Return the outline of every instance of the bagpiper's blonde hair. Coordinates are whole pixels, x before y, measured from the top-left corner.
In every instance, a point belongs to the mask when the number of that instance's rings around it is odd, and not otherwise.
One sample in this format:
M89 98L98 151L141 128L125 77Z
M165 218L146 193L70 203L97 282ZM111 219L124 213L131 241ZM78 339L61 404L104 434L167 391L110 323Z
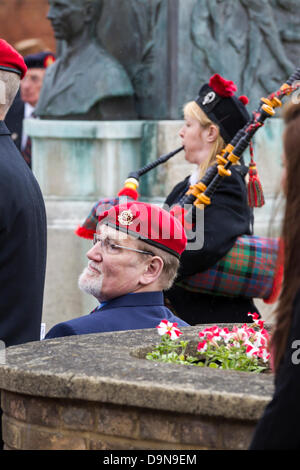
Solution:
M220 133L218 125L211 121L204 112L195 101L191 101L186 104L183 109L184 116L185 118L189 117L197 120L203 128L206 128L213 124L218 130L218 135L210 154L206 161L199 165L199 180L203 177L207 169L215 163L216 163L216 157L221 151L225 147L225 143Z

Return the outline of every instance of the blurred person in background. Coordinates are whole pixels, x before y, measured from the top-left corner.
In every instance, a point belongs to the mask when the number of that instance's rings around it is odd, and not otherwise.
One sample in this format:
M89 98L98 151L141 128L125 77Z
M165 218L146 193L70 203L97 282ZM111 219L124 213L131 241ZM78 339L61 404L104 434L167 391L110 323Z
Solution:
M24 131L23 126L24 119L34 117L34 111L39 98L45 74L47 68L55 62L55 56L50 52L45 51L27 55L24 58L28 70L26 76L21 82L20 91L17 95L15 100L11 108L6 117L5 122L12 134L12 137L17 147L21 152L30 169L32 165L31 156L31 140Z
M300 416L299 398L300 394L300 256L300 221L299 217L300 211L300 195L299 191L300 171L300 103L291 102L284 108L285 129L283 137L284 150L282 158L283 164L282 186L286 197L286 205L282 233L282 237L284 245L284 279L281 294L276 312L276 319L274 331L272 337L272 346L273 366L275 374L275 390L272 400L267 406L257 427L249 450L300 450L300 432L299 428Z

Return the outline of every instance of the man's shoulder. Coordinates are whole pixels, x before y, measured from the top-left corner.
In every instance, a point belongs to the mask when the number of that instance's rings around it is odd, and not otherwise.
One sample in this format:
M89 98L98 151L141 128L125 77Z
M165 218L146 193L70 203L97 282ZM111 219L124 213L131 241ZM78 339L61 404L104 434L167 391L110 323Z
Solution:
M85 332L89 333L93 333L93 325L95 317L91 318L93 315L84 315L86 316L79 317L63 322L57 324L50 329L46 335L45 339L67 336L77 335L84 334Z
M114 57L103 48L93 41L92 41L81 48L77 53L73 53L67 63L62 58L58 58L47 71L47 76L55 76L58 69L65 74L76 73L76 80L84 79L85 81L92 81L94 92L98 85L107 86L112 91L114 86L122 86L122 90L128 87L131 95L133 91L132 85L127 72L123 65ZM85 72L82 74L82 63L85 67Z
M155 327L165 318L169 321L178 323L178 326L190 326L185 322L177 317L161 302L162 296L161 292L146 292L148 293L128 294L112 300L101 308L93 310L90 314L57 324L47 334L45 339L47 339L64 336L99 333L104 332L140 329Z

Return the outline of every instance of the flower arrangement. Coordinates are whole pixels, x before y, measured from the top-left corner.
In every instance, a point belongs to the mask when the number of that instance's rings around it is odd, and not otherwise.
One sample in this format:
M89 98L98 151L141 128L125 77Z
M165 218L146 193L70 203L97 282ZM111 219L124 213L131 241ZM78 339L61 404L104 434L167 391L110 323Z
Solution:
M270 351L269 353L270 336L264 325L264 321L259 319L258 313L249 314L254 319L252 324L245 324L240 327L234 326L230 329L226 327L222 328L216 325L206 328L199 332L199 340L196 355L191 355L187 353L188 342L181 339L182 332L178 328L178 324L162 320L157 327L159 335L161 336L161 342L156 346L152 352L146 355L146 359L154 361L193 365L202 367L207 366L213 368L229 369L241 371L254 372L262 372L269 369Z

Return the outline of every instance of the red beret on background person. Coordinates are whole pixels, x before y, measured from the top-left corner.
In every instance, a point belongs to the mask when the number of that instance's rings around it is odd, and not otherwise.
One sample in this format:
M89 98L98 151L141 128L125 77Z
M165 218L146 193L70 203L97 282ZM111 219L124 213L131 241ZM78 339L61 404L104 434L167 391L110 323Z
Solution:
M172 323L176 323L180 326L190 326L174 315L164 304L163 290L170 288L177 273L179 265L179 259L186 247L187 241L184 229L180 222L169 213L157 206L140 202L131 201L111 208L100 215L97 230L94 236L93 247L87 252L88 264L79 279L79 289L94 296L100 304L91 314L70 320L54 326L46 335L45 339L65 336L135 329L154 328L164 319Z
M0 69L6 71L13 72L19 74L22 81L27 71L27 67L22 56L9 44L4 40L0 38Z
M31 141L23 130L23 119L34 117L34 110L39 98L46 70L50 66L55 62L55 55L50 52L46 51L25 56L24 60L27 67L27 73L25 79L22 80L20 90L13 105L10 110L5 120L6 124L12 133L12 137L16 145L21 152L27 164L31 167Z

